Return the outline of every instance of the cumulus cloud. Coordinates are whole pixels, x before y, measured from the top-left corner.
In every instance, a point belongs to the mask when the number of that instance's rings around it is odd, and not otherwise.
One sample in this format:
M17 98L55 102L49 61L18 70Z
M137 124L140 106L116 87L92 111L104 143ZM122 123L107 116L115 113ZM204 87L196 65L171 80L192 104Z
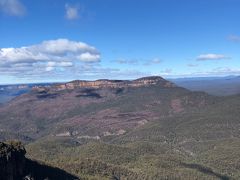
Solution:
M25 14L26 10L23 4L18 0L0 0L0 11L4 13L5 14L13 16L23 16Z
M69 20L74 20L79 18L79 7L75 5L75 6L67 4L65 6L65 17Z
M60 72L65 70L70 69L80 63L95 63L100 61L100 54L96 48L87 44L82 42L72 41L65 39L59 39L55 40L43 41L42 43L33 45L16 48L0 48L0 74L11 75L18 77L41 75L45 72L52 73Z
M74 61L76 60L84 62L96 62L100 60L100 54L95 47L93 47L85 43L81 42L71 41L67 39L56 39L58 40L43 41L42 43L35 45L28 46L17 48L0 48L0 63L2 64L33 63L51 61L64 61L62 62L70 61Z
M216 60L223 60L230 59L230 57L222 54L201 54L203 55L199 55L196 59L199 61Z
M236 42L240 42L240 36L235 35L231 35L227 38L231 41Z
M102 67L100 63L100 54L96 48L84 43L80 42L72 41L65 39L59 39L55 40L45 41L38 44L16 48L0 48L0 81L7 77L12 77L22 82L33 81L37 82L50 81L68 81L76 79L86 79L117 78L121 79L130 78L135 78L140 77L146 75L151 75L145 73L133 70L117 69L119 68Z
M47 63L46 66L46 71L52 71L56 69L57 68L72 67L73 65L73 63L71 62L57 62L51 61Z
M100 54L96 54L88 52L84 52L86 53L83 53L76 57L80 60L83 61L85 61L94 62L99 59L100 59Z

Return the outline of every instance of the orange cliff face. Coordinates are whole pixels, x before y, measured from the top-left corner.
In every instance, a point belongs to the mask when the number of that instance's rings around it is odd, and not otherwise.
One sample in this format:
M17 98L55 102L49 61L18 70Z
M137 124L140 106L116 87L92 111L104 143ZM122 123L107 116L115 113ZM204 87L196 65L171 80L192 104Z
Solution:
M93 81L89 81L77 80L70 82L62 84L58 84L54 85L49 89L57 91L66 90L71 90L79 88L114 88L133 87L140 87L154 85L158 85L162 87L168 88L172 87L176 87L175 84L172 83L166 80L161 77L157 76L153 76L149 77L146 77L138 79L132 81L128 80L109 80L105 79ZM43 91L46 90L44 87L35 87L33 90Z

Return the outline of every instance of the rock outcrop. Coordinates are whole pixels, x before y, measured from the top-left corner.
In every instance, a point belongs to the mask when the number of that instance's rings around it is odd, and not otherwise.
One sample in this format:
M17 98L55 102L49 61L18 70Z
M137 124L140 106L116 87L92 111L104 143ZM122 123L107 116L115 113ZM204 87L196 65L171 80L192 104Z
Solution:
M25 149L21 143L17 142L11 142L8 144L0 142L0 178L6 180L11 180L20 179L24 176L25 172L26 162L25 156L26 152Z
M67 180L65 179L72 180L76 180L80 178L78 178L58 168L52 167L44 164L38 163L40 162L30 160L25 157L26 151L24 147L21 142L16 141L12 141L7 143L0 142L0 180L41 180L46 179L53 180L57 179L58 180Z
M53 85L50 89L56 91L67 90L71 90L79 88L115 88L134 87L138 87L154 85L158 85L164 87L175 87L175 84L172 83L166 80L159 76L153 76L149 77L146 77L130 81L131 80L114 80L102 79L94 81L92 81L76 80L71 82L60 84ZM41 91L41 92L47 90L45 87L36 87L32 89L34 90Z

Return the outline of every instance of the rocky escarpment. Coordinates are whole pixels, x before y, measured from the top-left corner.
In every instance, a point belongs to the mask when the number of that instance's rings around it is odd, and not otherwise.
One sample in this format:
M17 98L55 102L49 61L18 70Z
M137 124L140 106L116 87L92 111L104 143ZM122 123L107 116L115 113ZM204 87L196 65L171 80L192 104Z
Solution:
M60 169L38 163L37 161L33 161L25 157L26 151L24 147L21 142L16 141L12 141L7 143L0 142L0 179L3 180L41 180L45 179L54 180L56 179L61 180L67 180L65 179L71 180L75 179L77 180L78 178Z
M24 148L21 143L17 142L12 142L9 144L4 143L0 142L0 175L1 179L7 180L11 180L20 179L24 176L25 172L26 161L25 156L26 152Z
M102 79L94 81L75 80L75 81L70 82L62 84L57 84L51 87L51 90L59 91L64 90L70 90L80 88L115 88L134 87L138 87L154 85L158 85L164 87L175 87L175 85L159 76L152 76L150 77L146 77L130 81L131 80L114 80ZM44 87L36 87L32 90L43 91L47 89Z

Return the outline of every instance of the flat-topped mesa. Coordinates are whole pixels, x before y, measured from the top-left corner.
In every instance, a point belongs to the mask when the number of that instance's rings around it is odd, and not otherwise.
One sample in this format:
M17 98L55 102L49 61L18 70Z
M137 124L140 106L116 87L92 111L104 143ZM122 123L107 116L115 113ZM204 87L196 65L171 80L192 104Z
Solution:
M77 80L62 84L57 84L50 87L51 90L56 91L67 90L71 90L81 88L115 88L134 87L140 87L154 85L158 85L162 87L168 88L172 87L176 87L175 84L172 83L166 80L159 76L152 76L150 77L145 77L130 81L131 80L114 80L102 79L94 81ZM39 91L42 91L46 88L42 88L40 87L39 86ZM38 90L38 89L35 88L34 90Z
M176 86L172 83L166 80L161 77L157 76L153 76L151 77L146 77L138 79L132 81L126 80L110 80L104 79L93 81L79 81L81 80L73 81L68 83L56 85L55 88L58 90L70 89L83 88L113 88L132 87L139 87L153 85L158 85L164 87L174 87Z

